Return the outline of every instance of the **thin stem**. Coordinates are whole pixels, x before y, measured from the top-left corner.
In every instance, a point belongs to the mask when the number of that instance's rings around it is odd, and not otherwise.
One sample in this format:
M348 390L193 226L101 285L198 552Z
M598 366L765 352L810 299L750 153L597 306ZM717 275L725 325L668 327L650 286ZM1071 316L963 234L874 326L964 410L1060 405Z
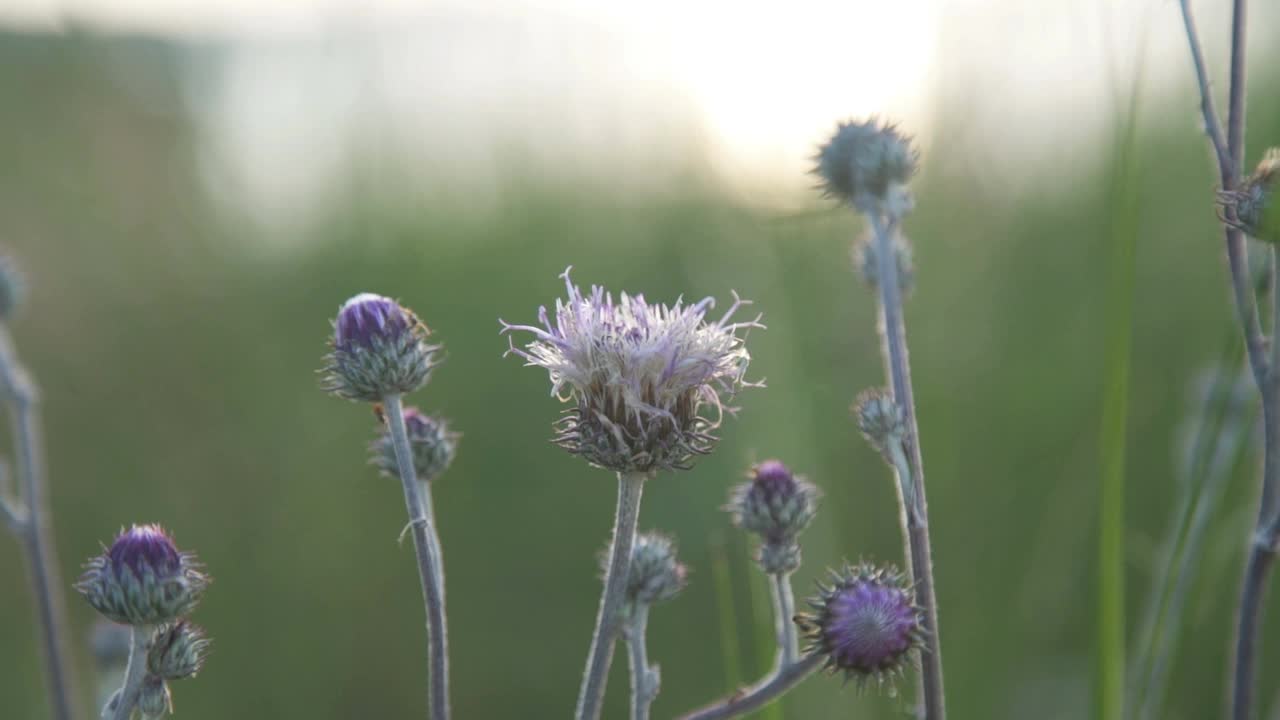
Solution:
M794 663L799 657L797 630L794 620L795 612L795 602L789 574L776 573L770 575L770 586L774 609L774 618L781 665L786 666Z
M1216 159L1219 165L1220 174L1225 177L1231 174L1231 161L1227 144L1223 137L1223 131L1218 117L1214 100L1211 92L1207 69L1193 14L1190 8L1190 0L1180 0L1180 5L1201 97L1201 110L1205 127L1205 131L1209 138Z
M628 623L627 632L627 639L629 651L629 664L631 679L631 720L649 720L650 705L658 694L660 676L657 668L649 665L647 654L646 636L649 605L644 603L638 603Z
M910 484L910 506L906 512L910 539L909 550L917 603L922 607L925 618L925 647L921 655L922 677L921 691L927 720L945 720L945 706L941 650L933 575L922 457L913 394L896 260L892 239L893 227L876 211L869 214L876 240L878 283L880 292L885 356L895 401L902 409L906 420L907 436L904 440L909 451Z
M577 704L575 716L578 720L595 720L599 717L620 620L620 612L625 595L644 482L647 476L643 473L618 473L619 487L613 535L610 545L609 564L605 575L603 592Z
M103 709L101 717L105 720L130 720L139 698L146 672L148 650L154 628L148 626L136 626L132 628L132 640L130 653L123 684L117 693Z
M411 448L403 418L402 400L399 395L388 395L384 400L385 412L398 464L418 562L420 579L426 612L429 650L428 686L431 720L447 720L449 716L447 634L443 569L439 541L436 531L429 488L417 480Z
M1238 177L1243 168L1243 156L1245 135L1246 61L1247 0L1234 0L1232 26L1227 141L1231 163L1231 177Z
M0 383L9 406L26 512L10 507L6 514L22 520L15 525L26 555L29 578L37 609L52 715L55 720L71 720L82 716L76 690L77 685L67 650L65 635L67 626L65 608L47 504L37 388L18 360L6 327L0 326Z
M822 666L825 656L820 653L812 653L801 658L795 662L771 673L754 686L724 698L704 707L681 716L679 720L720 720L746 714L761 708L788 691Z

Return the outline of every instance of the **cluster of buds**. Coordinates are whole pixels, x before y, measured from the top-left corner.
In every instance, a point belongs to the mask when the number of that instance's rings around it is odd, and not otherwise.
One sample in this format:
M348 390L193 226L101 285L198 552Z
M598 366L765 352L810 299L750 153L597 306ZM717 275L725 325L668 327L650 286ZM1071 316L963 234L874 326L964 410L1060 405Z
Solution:
M146 662L146 672L136 706L147 719L163 717L173 710L167 681L194 676L202 666L210 644L202 629L185 619L198 603L210 582L193 554L179 551L170 536L158 525L135 525L119 534L111 546L100 555L91 559L76 587L99 613L112 622L131 626L136 637L145 638L146 658L133 658L130 662ZM120 658L118 633L102 630L101 655L104 662ZM119 702L118 694L111 702Z
M801 555L798 537L811 522L816 512L816 505L821 493L814 485L793 474L787 466L778 460L767 460L754 466L749 473L751 480L733 487L726 509L730 514L734 525L759 536L762 542L756 559L764 571L770 574L787 574L800 567Z
M1273 244L1280 243L1280 212L1276 212L1273 206L1275 184L1280 180L1280 148L1272 148L1267 150L1254 172L1235 190L1219 192L1220 217L1223 222L1258 240Z
M813 172L819 177L823 193L851 204L858 211L869 214L883 212L898 218L911 208L912 201L906 185L916 170L918 156L909 139L892 126L873 118L862 122L852 121L840 123L829 140L821 146L814 157L815 165Z
M868 564L861 564L855 567L846 566L841 572L832 572L828 583L818 585L819 594L808 602L813 612L799 616L798 620L809 642L806 651L825 655L825 668L830 672L844 672L846 679L855 679L861 688L873 681L880 684L902 675L911 663L912 651L921 647L923 639L923 616L901 574L893 567L881 569Z
M390 298L363 292L351 298L342 305L335 320L331 348L322 371L324 389L346 399L355 401L378 402L390 395L401 395L418 389L426 383L435 364L434 355L440 348L427 342L428 328L409 310Z
M435 480L448 468L454 459L460 434L449 430L447 423L444 419L427 415L413 407L406 407L402 414L410 444L417 478L421 481L428 482ZM398 465L393 442L389 428L384 424L370 446L371 463L383 474L389 477L398 477Z
M679 301L673 306L647 303L642 295L621 294L617 300L598 285L585 294L570 281L568 270L563 275L568 298L556 301L554 322L545 307L539 309L540 326L503 324L503 333L530 332L534 338L521 349L509 340L509 352L549 372L553 397L575 405L559 422L554 442L598 467L619 472L651 473L665 470L690 468L695 458L710 452L718 440L713 434L728 408L723 404L747 384L744 378L750 358L739 331L762 327L758 321L729 322L736 311L749 303L738 298L717 322L706 318L715 303L710 297L688 306Z

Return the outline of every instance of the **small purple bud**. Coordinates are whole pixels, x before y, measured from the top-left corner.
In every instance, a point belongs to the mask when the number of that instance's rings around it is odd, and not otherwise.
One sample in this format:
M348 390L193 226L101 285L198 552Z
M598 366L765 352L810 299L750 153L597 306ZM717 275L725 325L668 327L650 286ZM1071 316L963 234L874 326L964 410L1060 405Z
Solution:
M820 594L809 602L815 613L801 616L798 620L810 641L809 651L821 652L827 656L825 668L832 672L843 671L847 678L855 678L863 685L872 678L880 682L903 673L909 661L911 651L920 647L923 634L922 615L896 569L883 570L864 564L854 568L847 567L840 573L832 573L832 585L819 587Z
M361 293L349 299L340 307L337 317L333 322L332 352L326 357L322 383L324 389L346 399L367 402L380 402L389 395L401 395L418 389L427 382L434 364L434 352L440 348L425 342L430 331L412 312L390 298L370 293Z
M734 487L731 491L729 501L725 508L731 515L734 525L760 536L764 542L756 559L769 574L782 574L794 571L800 564L800 552L797 539L816 514L816 503L821 494L816 487L802 478L795 476L787 466L778 460L766 460L753 467L749 475L753 480Z
M115 622L135 626L150 626L163 624L186 615L194 608L210 581L199 569L193 554L180 552L166 532L157 525L136 525L120 533L110 548L87 563L85 572L75 586L92 606L107 618Z
M371 293L361 293L351 298L341 306L335 323L334 346L349 351L358 346L366 350L374 350L376 342L394 342L412 327L406 310L389 298Z
M766 500L789 496L797 490L796 481L789 468L780 461L771 459L756 465L752 470L753 481L754 485Z
M166 577L175 573L179 568L181 561L180 555L172 540L159 525L150 524L141 526L135 525L120 534L113 543L108 552L111 565L118 574L127 567L139 576L146 572L150 572L158 577Z

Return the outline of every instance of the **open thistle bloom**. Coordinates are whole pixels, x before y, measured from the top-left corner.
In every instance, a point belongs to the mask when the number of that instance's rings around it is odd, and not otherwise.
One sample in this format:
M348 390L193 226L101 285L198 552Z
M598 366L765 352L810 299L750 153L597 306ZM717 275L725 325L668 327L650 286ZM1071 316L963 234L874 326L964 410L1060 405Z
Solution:
M210 581L200 570L194 554L180 552L166 532L158 525L135 525L121 533L103 554L91 559L76 587L96 610L112 621L135 626L149 626L167 623L186 615L194 608Z
M417 478L422 481L429 482L439 477L449 466L454 458L460 434L449 430L445 420L427 415L412 406L402 412L412 452ZM370 444L371 462L382 473L390 477L399 477L398 464L395 454L394 444L389 430L384 424L375 440Z
M1256 239L1270 243L1280 243L1280 214L1273 206L1273 197L1275 186L1280 177L1280 148L1269 148L1254 171L1237 190L1229 191L1220 191L1217 198L1221 207L1220 217L1224 222Z
M621 294L617 301L597 285L586 296L570 280L568 270L562 275L569 298L557 301L553 320L543 306L539 311L540 327L502 323L504 334L522 330L533 334L533 340L520 349L509 339L509 351L548 371L554 397L575 404L558 423L554 443L600 467L620 472L652 472L670 469L689 469L697 456L709 453L718 441L714 435L727 408L723 403L748 384L744 378L750 358L739 331L762 326L759 321L729 322L735 311L749 303L734 295L734 303L717 322L705 317L715 304L710 297L689 306L678 300L673 306L646 303L644 296Z
M185 620L181 620L157 631L153 637L147 660L149 673L165 680L183 679L195 676L203 666L212 642L201 627Z
M797 618L809 641L808 651L826 654L825 669L831 672L843 671L847 679L854 678L862 685L872 680L881 683L903 673L910 660L910 652L922 646L923 634L922 615L896 568L879 569L865 563L855 567L846 566L840 573L832 571L830 585L819 584L819 595L808 602L815 612Z
M334 334L331 340L332 350L326 357L322 383L324 389L346 399L357 401L377 402L392 394L404 394L418 389L427 382L434 364L434 353L440 348L425 341L430 331L412 312L392 299L369 293L362 293L351 298L342 305L334 322Z
M850 203L861 212L873 212L883 208L898 216L910 208L910 196L904 187L916 169L917 155L909 140L893 126L873 118L862 122L852 121L839 123L831 138L816 152L814 173L819 177L824 194Z
M632 557L627 586L627 604L633 606L640 604L649 605L674 598L687 586L688 568L678 561L676 544L672 538L659 532L647 532L637 535L632 551ZM608 564L607 554L601 556L602 564Z

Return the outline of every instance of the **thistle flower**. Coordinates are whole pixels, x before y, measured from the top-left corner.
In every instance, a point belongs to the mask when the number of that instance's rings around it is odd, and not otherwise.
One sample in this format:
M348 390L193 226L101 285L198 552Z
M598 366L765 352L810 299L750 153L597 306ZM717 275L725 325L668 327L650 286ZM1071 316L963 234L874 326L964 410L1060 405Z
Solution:
M907 138L893 126L872 118L862 122L850 121L838 124L833 136L820 147L814 158L816 165L813 171L820 179L824 194L850 203L861 212L872 212L884 208L899 216L910 208L910 197L904 186L916 170L917 154Z
M635 539L627 587L627 604L633 607L638 604L649 605L674 598L687 584L688 568L677 560L677 550L674 540L669 536L656 532L640 533ZM607 565L608 557L602 555L602 565Z
M203 666L212 642L201 627L185 620L181 620L157 631L153 637L147 659L149 673L164 680L183 679L195 676Z
M1274 244L1280 242L1280 214L1273 209L1273 192L1280 175L1280 148L1269 148L1252 174L1235 190L1218 192L1218 201L1221 208L1220 217L1227 224L1256 239Z
M621 294L617 302L602 288L594 285L586 296L570 281L568 269L563 273L568 300L557 300L554 323L543 306L539 311L540 327L502 323L504 333L531 332L535 338L519 349L509 337L509 353L521 356L528 365L547 369L555 398L575 404L558 423L553 442L599 467L620 472L650 472L690 468L697 456L709 453L718 441L712 434L719 426L728 400L748 384L744 379L750 356L738 331L762 326L759 321L729 322L734 312L748 303L734 294L734 303L718 321L707 321L706 314L715 304L710 297L688 306L679 300L672 306L647 303L642 296Z
M874 234L869 231L859 237L852 247L852 259L855 268L866 284L873 290L878 288L879 282L878 260L876 250L876 242ZM893 234L893 253L897 263L899 288L904 298L914 289L914 275L913 252L909 239L899 231Z
M750 473L751 481L737 485L731 490L729 501L724 509L729 512L735 526L759 535L764 542L756 558L767 573L776 574L794 571L800 565L800 549L795 540L812 520L816 512L816 504L821 493L814 485L795 475L779 460L767 460L753 467Z
M861 393L856 400L853 410L859 429L871 445L886 454L892 442L901 442L906 435L905 415L902 409L887 391L882 389L870 389Z
M861 686L873 679L880 683L904 672L912 650L921 647L923 636L922 613L915 605L902 577L895 568L879 569L866 563L855 567L846 566L841 573L832 572L830 585L819 584L819 594L808 602L815 612L800 616L798 620L809 642L806 652L819 652L826 655L825 669L831 672L843 671L846 679L855 678Z
M414 466L419 480L429 482L440 476L452 464L460 434L449 430L445 420L426 415L416 408L408 407L402 412L413 455ZM384 424L375 440L370 444L371 462L382 473L390 477L398 477L398 464L395 454L394 444L388 428Z
M134 525L128 530L122 531L108 550L86 563L86 570L75 587L97 611L114 622L136 626L160 625L186 615L194 608L210 581L200 570L194 554L180 552L166 532L158 525Z
M170 691L165 681L161 678L147 674L142 683L141 691L138 697L137 707L145 720L153 720L164 717L172 712L172 701Z
M434 364L434 354L440 347L427 344L428 328L411 311L389 298L369 293L362 293L351 298L342 305L334 322L334 333L323 373L322 388L340 397L356 401L377 402L392 394L403 394L414 391L426 383Z

